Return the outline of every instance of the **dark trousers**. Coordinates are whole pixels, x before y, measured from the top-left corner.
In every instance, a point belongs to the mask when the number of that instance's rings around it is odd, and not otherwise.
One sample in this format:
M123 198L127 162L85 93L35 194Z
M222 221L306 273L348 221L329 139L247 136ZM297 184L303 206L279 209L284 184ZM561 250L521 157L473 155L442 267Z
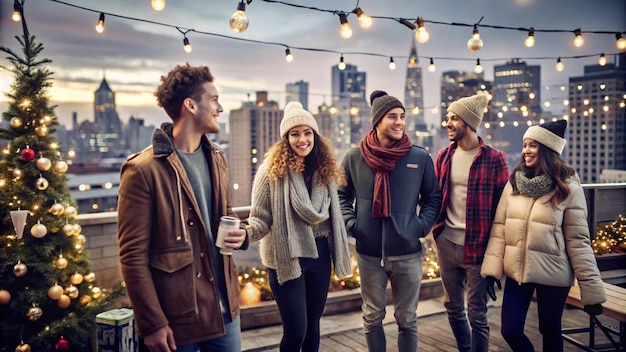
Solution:
M543 351L558 352L563 351L563 341L561 331L561 323L564 307L570 287L560 287L528 283L520 285L507 276L504 292L501 314L502 325L501 330L502 335L514 352L535 351L532 343L524 333L524 327L529 306L536 290L539 330L543 338Z
M269 278L270 286L280 313L283 327L283 335L280 345L280 352L295 352L300 351L307 352L311 351L315 352L319 351L320 337L320 319L324 309L329 287L331 268L329 249L327 238L317 238L316 242L319 259L299 258L302 274L299 278L285 282L281 285L278 284L276 271L269 268Z

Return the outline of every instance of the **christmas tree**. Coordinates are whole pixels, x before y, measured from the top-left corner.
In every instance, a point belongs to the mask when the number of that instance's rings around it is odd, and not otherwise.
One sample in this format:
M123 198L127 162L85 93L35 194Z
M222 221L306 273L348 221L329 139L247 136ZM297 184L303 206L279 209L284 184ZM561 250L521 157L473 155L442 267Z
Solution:
M595 254L600 255L609 253L626 252L626 212L621 214L620 214L616 220L610 224L600 227L598 227L595 238L592 242L592 244Z
M0 142L8 143L0 158L0 351L88 351L92 345L90 338L95 326L95 315L107 309L123 293L120 285L109 292L99 287L94 273L90 271L88 255L84 250L86 240L75 218L77 211L75 202L71 199L67 185L67 164L53 134L58 123L46 91L52 85L52 72L45 66L52 61L38 58L44 48L28 32L23 13L23 2L16 1L22 22L23 35L15 37L21 46L21 55L6 47L0 47L0 51L8 55L9 68L1 66L15 75L10 92L5 94L9 99L9 109L1 115L10 126L0 129Z

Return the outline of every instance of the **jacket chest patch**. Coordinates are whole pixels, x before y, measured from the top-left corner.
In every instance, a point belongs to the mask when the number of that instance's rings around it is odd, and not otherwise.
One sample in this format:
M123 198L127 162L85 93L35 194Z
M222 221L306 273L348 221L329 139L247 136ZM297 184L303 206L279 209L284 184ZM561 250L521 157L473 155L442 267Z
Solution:
M418 168L418 164L410 163L409 162L406 166L409 168L417 169Z

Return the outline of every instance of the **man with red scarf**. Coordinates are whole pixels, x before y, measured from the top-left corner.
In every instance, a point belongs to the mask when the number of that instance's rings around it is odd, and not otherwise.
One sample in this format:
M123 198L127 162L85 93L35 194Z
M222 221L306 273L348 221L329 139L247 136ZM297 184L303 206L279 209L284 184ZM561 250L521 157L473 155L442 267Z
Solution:
M441 204L442 195L435 176L433 161L427 151L420 147L412 145L405 131L405 108L399 100L382 91L373 91L370 97L372 108L372 130L362 139L358 148L350 149L341 163L345 170L347 184L338 190L344 220L348 231L356 240L356 249L360 274L364 329L367 344L370 352L386 351L386 339L382 324L385 315L387 282L391 282L394 310L399 330L398 339L398 350L402 352L417 351L417 310L422 274L422 250L420 239L428 234L433 225Z

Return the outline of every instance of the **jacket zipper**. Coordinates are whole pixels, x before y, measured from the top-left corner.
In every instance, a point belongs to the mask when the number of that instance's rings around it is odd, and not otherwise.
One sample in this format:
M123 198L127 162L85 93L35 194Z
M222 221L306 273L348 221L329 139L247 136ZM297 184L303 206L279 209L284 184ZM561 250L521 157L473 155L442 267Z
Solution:
M520 263L521 268L520 269L520 276L518 280L518 285L521 285L525 274L525 270L528 253L527 243L528 239L528 229L530 214L536 200L533 199L529 205L526 210L525 216L524 235L522 245L522 257Z

